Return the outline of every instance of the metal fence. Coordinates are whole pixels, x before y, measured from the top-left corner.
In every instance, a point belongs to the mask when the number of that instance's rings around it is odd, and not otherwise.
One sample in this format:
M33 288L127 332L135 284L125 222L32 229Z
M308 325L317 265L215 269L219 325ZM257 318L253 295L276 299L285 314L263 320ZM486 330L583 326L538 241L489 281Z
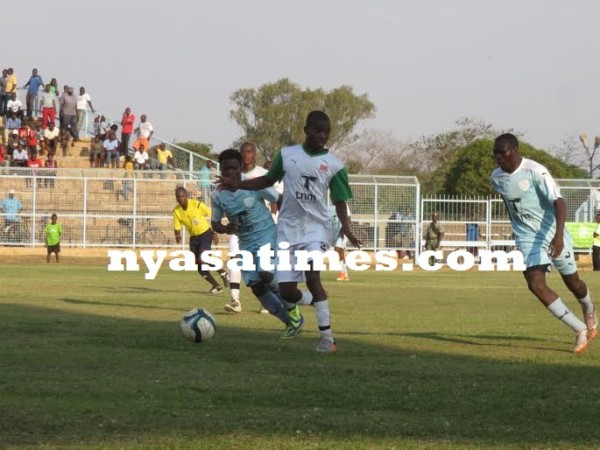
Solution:
M437 196L421 199L420 236L424 235L433 213L437 211L444 226L444 236L441 246L446 252L465 247L475 253L478 249L495 250L499 249L508 250L515 246L509 217L504 204L500 197L477 197ZM558 179L557 183L565 200L567 208L566 226L573 237L575 250L581 253L590 253L595 211L600 210L600 180L578 179Z
M44 246L43 230L52 213L56 213L63 228L62 245L87 248L93 247L186 248L186 235L178 247L174 241L171 211L176 204L174 193L176 187L185 186L193 197L200 197L201 189L189 173L173 171L134 171L134 178L126 178L123 169L59 169L56 177L53 171L44 169L1 168L0 173L0 201L7 197L9 189L14 189L23 209L18 215L19 222L8 227L5 222L0 234L0 245L23 246ZM419 217L419 185L416 178L411 177L350 175L354 198L349 202L354 229L367 249L398 248L401 241L389 239L393 222L388 219L400 209ZM412 243L418 242L414 218ZM227 236L221 236L221 247L227 244Z
M134 171L134 178L126 178L123 169L59 169L56 177L51 170L41 169L0 168L0 200L7 197L9 189L13 189L24 208L18 216L18 224L4 225L0 230L0 245L29 246L44 246L43 230L52 213L57 213L64 230L62 242L66 246L85 247L185 248L185 243L177 247L173 236L171 210L175 206L174 189L178 186L185 186L193 197L201 197L201 190L191 173L178 171ZM441 246L448 251L459 248L476 249L511 249L514 245L509 219L502 200L496 197L421 197L419 181L414 177L351 175L350 182L354 196L349 202L354 232L369 250L391 249L399 251L399 256L411 251L417 257L422 247L424 234L433 212L439 212L446 232ZM567 227L575 237L576 251L589 252L595 211L600 209L600 180L557 180L567 204ZM221 236L221 247L227 244L227 236Z

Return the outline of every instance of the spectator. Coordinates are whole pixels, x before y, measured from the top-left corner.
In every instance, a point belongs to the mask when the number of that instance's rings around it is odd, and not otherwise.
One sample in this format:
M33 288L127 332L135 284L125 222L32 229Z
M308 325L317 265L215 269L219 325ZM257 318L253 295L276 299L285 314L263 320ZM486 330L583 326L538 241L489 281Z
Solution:
M134 156L134 166L135 170L149 170L149 156L145 149L144 144L141 144L139 149L135 151Z
M0 78L0 115L4 116L6 115L8 96L6 92L7 75L7 71L8 70L4 69Z
M19 215L23 208L22 203L16 198L14 189L10 189L8 194L8 198L6 198L0 202L0 208L4 213L5 225L4 232L7 233L11 228L14 230L13 233L17 233L16 227L12 226L19 223L20 219Z
M58 84L56 78L52 78L50 82L50 92L56 96L57 97L59 97L59 91Z
M22 127L22 123L21 119L17 117L13 111L8 111L8 117L6 121L4 132L4 140L6 143L9 139L9 135L15 134L18 134L18 130Z
M425 250L431 250L435 251L439 249L444 235L444 229L443 225L439 220L439 213L436 212L432 214L432 220L427 229L425 235ZM429 260L429 264L433 266L434 260L432 256Z
M45 162L44 167L47 169L55 169L53 170L46 170L44 181L44 187L54 189L55 186L54 179L56 177L58 165L56 160L54 158L54 153L49 153Z
M156 151L158 163L158 169L162 171L166 171L168 164L172 163L173 156L171 151L165 147L165 143L160 143ZM164 174L161 174L161 178L164 178Z
M27 165L31 170L26 178L26 185L28 188L32 187L33 178L37 179L37 187L41 188L42 181L40 177L40 171L34 169L39 169L43 167L43 163L41 159L39 159L36 152L32 152L30 157L27 161Z
M35 153L38 151L37 147L38 141L37 136L38 138L38 131L33 128L26 126L21 129L23 132L21 135L21 137L25 142L27 146L29 153Z
M13 151L12 158L12 167L27 167L27 162L29 157L27 150L23 148L22 143L18 142L16 147Z
M47 128L49 122L55 123L56 119L56 112L58 103L57 98L55 94L51 92L51 86L49 83L45 88L40 97L40 100L42 112L42 128L45 129Z
M48 127L43 132L43 141L49 156L50 155L55 155L60 134L59 128L55 127L54 122L49 122Z
M23 117L22 102L17 98L17 94L13 92L13 93L9 95L9 99L7 103L7 109L10 113L10 111L14 112L16 117L19 117L22 121Z
M5 86L5 91L8 98L11 98L12 93L14 93L16 97L17 82L17 78L12 67L7 70L7 80Z
M135 121L135 115L131 113L130 107L127 107L122 117L121 125L122 129L121 138L122 136L120 152L121 156L125 156L128 154L129 144Z
M103 166L103 160L102 156L103 150L103 144L98 135L93 138L91 145L90 152L90 160L89 158L91 168L99 168Z
M142 144L144 148L148 149L150 145L150 141L152 137L153 133L153 128L150 122L147 121L146 115L142 115L140 125L136 128L135 132L137 133L137 139L133 145L134 149L138 150Z
M86 125L86 118L88 110L88 104L92 113L96 112L93 107L91 98L88 93L86 93L84 86L80 87L79 95L77 98L77 127L78 131L84 131L84 134L87 135L87 129L83 130L85 123Z
M94 135L100 139L100 140L104 140L106 137L107 130L106 125L106 120L104 116L96 116L94 119Z
M77 97L73 93L73 87L66 87L66 93L62 96L60 101L61 117L61 128L68 131L76 143L79 139L79 135L77 125Z
M59 133L59 141L61 146L62 152L62 156L65 157L70 156L72 155L68 152L70 132L66 129L61 129Z
M117 167L117 162L119 158L118 150L119 146L119 143L114 132L110 132L107 139L103 143L104 150L105 154L105 158L104 163L105 167L109 167L109 165L113 168Z
M26 96L26 101L27 117L32 118L34 114L39 115L37 100L40 87L44 85L42 77L38 75L38 71L34 68L32 71L32 75L28 81L24 86L24 88L28 88Z
M60 240L62 233L62 229L61 225L57 223L57 214L53 213L51 217L51 223L46 225L44 229L45 241L45 245L47 249L47 263L49 263L51 258L51 254L54 252L57 264L59 262L60 244Z
M7 154L7 150L5 145L4 144L0 144L0 167L3 167L8 166L9 162L9 158Z

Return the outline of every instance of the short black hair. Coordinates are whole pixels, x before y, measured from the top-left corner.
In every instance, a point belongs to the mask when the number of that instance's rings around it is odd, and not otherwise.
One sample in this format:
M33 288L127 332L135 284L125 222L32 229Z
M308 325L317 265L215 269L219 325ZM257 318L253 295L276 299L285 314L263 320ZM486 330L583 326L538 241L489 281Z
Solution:
M236 149L231 148L229 149L223 150L219 155L218 161L219 159L219 164L221 164L225 160L233 159L237 160L240 164L241 166L242 162L242 157L240 152Z
M314 110L309 113L306 119L306 122L305 126L308 127L314 126L320 123L325 122L329 123L330 121L329 116L328 118L327 114L322 111L318 110Z
M496 138L494 142L494 148L503 150L508 148L518 151L519 147L518 140L516 136L510 133L504 133Z
M253 152L256 152L256 146L254 143L247 141L240 146L240 151L246 147L247 147L251 148Z

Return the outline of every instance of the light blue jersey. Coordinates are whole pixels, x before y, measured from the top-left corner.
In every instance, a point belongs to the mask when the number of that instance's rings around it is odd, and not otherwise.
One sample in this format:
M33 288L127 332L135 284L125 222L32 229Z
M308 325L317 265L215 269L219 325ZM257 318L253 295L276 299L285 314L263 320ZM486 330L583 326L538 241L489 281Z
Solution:
M547 252L556 231L556 223L554 203L557 199L562 197L554 180L546 168L533 160L522 158L521 165L512 173L507 173L498 167L492 174L491 179L494 189L501 195L509 213L517 247L524 254L524 261L527 267L541 265L554 264L562 275L567 275L576 271L573 254L572 240L568 232L564 230L564 249L559 257L551 261Z
M236 234L239 239L239 246L241 250L251 251L267 243L273 243L276 239L276 226L269 210L264 201L277 202L279 195L273 187L257 191L239 190L233 191L214 191L212 195L212 222L221 222L222 217L227 217L230 223L236 223Z

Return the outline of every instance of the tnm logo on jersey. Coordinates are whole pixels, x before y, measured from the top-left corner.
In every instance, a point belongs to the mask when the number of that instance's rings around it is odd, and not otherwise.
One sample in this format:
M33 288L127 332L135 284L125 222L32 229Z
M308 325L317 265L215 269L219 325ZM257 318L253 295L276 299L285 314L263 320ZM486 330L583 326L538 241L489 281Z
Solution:
M314 203L317 201L317 197L311 193L311 183L317 180L317 177L305 175L301 175L303 182L303 187L309 192L302 192L296 191L296 199L303 202Z

